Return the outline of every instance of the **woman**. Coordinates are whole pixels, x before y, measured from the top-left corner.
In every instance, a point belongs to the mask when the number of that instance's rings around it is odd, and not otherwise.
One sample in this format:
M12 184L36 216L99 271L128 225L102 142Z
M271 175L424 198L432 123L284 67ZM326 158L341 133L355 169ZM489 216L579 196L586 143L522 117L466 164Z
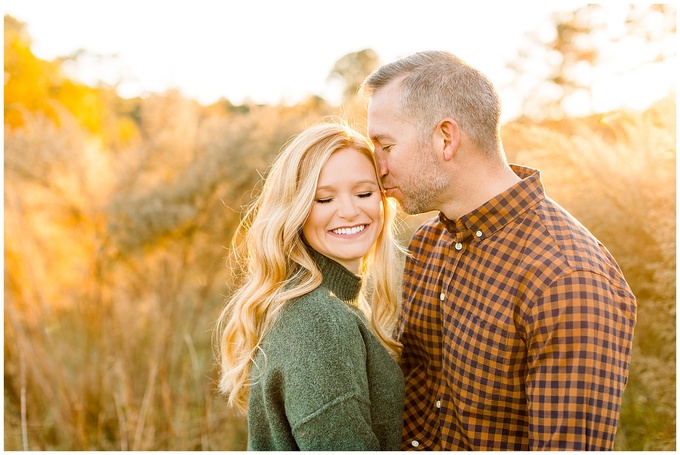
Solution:
M401 346L392 336L398 310L395 264L398 250L392 232L395 208L386 199L380 186L370 142L349 127L332 122L310 126L287 145L274 162L261 192L242 220L238 234L243 234L242 251L238 256L243 269L243 280L218 319L221 371L220 387L232 405L248 412L249 450L398 450L401 438L403 387L403 376L396 362ZM367 288L369 277L371 290L369 303Z

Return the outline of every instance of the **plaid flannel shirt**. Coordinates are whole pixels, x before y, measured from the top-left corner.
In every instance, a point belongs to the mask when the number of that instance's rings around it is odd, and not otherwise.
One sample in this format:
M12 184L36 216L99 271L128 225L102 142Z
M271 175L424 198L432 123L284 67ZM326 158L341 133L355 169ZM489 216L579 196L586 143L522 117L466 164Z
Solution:
M397 331L404 346L402 361L406 387L402 449L429 450L530 450L535 449L612 450L624 388L627 382L636 314L636 301L617 263L603 245L565 210L546 196L537 170L512 165L522 181L462 218L452 221L441 215L423 224L413 236L406 261L403 288L403 310Z

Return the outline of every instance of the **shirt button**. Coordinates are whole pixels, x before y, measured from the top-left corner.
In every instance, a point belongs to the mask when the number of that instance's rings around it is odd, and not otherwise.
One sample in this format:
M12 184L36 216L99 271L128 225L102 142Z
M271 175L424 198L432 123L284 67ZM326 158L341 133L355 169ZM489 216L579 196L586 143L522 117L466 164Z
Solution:
M441 402L442 401L438 400L437 399L436 406L438 409L441 408Z
M419 442L415 440L414 439L411 443L411 444L413 447L417 447L419 446Z
M460 243L456 243L455 245L455 249L458 251L460 251L463 247L464 246Z
M482 237L483 234L481 230L477 230L479 231L476 231L475 235L478 237Z
M441 301L444 301L445 299L445 295L444 293L440 293L440 296L439 297Z

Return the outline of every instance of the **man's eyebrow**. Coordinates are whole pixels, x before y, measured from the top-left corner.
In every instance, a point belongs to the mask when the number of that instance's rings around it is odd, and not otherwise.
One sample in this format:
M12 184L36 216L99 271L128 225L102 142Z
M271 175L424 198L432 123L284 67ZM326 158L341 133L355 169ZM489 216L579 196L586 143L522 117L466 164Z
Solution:
M376 141L381 142L384 140L391 140L391 137L386 134L379 133L377 134L371 135L370 139L373 141Z

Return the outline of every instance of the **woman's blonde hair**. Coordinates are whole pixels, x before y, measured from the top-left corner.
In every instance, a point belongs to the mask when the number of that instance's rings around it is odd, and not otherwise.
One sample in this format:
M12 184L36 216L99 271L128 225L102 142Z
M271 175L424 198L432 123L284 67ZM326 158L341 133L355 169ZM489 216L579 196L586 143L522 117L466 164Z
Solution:
M218 389L228 397L229 404L246 412L252 364L263 338L286 302L310 292L321 284L321 274L308 252L302 236L302 227L311 211L319 175L331 154L341 149L352 148L364 153L371 161L376 169L376 180L380 181L370 142L362 135L342 122L324 122L309 127L290 141L272 163L261 192L247 210L232 241L232 257L236 262L242 283L233 294L218 318L216 334L221 373ZM364 306L372 331L395 358L400 355L401 345L393 338L398 310L399 285L395 265L400 248L395 241L393 229L396 205L381 192L384 221L382 230L374 246L362 260L361 272L364 276L362 295L370 294L370 302Z

